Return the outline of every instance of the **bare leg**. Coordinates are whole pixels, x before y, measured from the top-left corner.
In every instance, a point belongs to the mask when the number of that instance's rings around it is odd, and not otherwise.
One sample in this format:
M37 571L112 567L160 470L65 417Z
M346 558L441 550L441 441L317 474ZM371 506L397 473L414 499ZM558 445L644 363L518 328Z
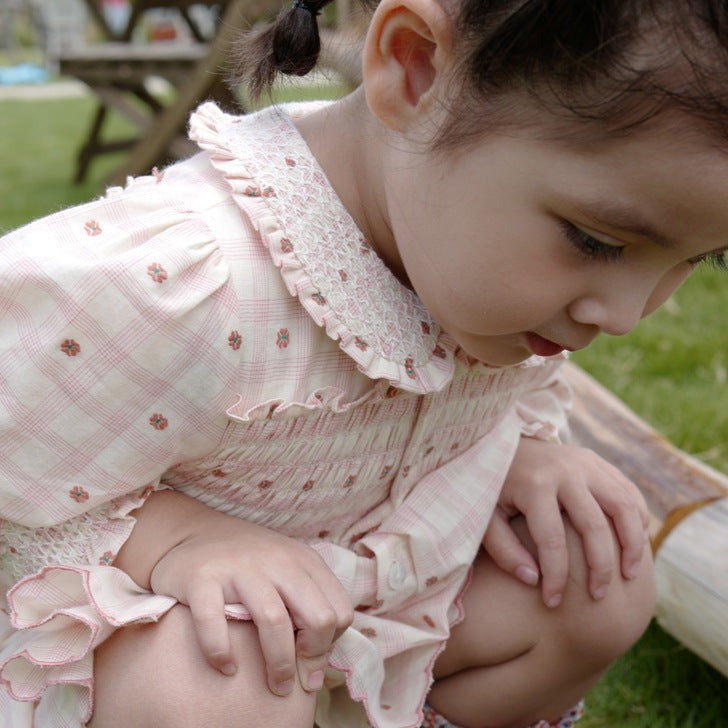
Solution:
M234 677L224 676L209 666L202 656L194 635L188 608L178 604L156 624L121 628L95 651L95 712L88 728L109 728L124 725L139 728L183 728L188 727L231 728L254 725L270 728L313 728L316 695L305 693L298 684L289 696L282 698L270 693L265 681L265 672L255 626L251 623L229 623L233 645L239 660L239 670Z
M452 722L470 728L523 728L542 719L554 720L579 701L600 677L609 665L638 639L648 624L654 609L655 591L651 557L647 548L640 575L632 582L615 577L604 600L595 601L588 595L586 584L587 570L579 537L567 522L570 564L570 581L561 605L555 609L547 609L542 603L539 590L522 584L498 568L484 553L475 562L473 580L464 599L466 620L454 628L446 649L435 664L436 681L428 698L429 703ZM533 550L524 523L516 523L522 539Z

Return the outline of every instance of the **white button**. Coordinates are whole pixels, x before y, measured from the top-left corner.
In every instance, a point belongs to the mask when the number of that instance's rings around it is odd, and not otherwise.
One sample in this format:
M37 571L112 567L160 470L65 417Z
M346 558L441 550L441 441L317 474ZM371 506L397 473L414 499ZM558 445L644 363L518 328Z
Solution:
M401 589L404 585L407 575L404 565L397 561L393 561L390 567L388 579L389 585L392 589Z

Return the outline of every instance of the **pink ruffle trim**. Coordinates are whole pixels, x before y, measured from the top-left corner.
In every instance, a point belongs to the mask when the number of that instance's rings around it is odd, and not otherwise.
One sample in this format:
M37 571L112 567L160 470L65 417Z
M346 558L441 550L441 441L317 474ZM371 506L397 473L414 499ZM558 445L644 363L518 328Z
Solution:
M54 566L45 568L39 573L18 582L8 593L10 622L15 629L6 639L0 655L0 679L13 699L19 701L37 701L46 694L48 688L63 686L75 692L74 700L57 700L75 714L67 716L69 726L80 720L79 725L89 720L92 712L93 650L118 627L130 623L155 621L176 603L175 599L152 594L140 588L124 572L109 566L87 567Z
M189 137L211 154L211 162L225 177L232 190L233 197L248 209L252 206L259 208L255 222L275 265L279 267L288 291L299 298L301 304L319 326L323 327L329 337L340 342L341 349L356 362L362 372L373 379L383 379L404 390L419 393L438 391L450 382L454 369L452 345L447 337L433 338L432 350L413 354L412 360L396 361L375 350L374 346L363 346L359 334L351 329L350 322L332 307L311 279L305 263L293 247L283 244L286 235L266 195L251 196L250 189L260 184L226 143L221 127L232 119L212 103L205 103L191 116Z

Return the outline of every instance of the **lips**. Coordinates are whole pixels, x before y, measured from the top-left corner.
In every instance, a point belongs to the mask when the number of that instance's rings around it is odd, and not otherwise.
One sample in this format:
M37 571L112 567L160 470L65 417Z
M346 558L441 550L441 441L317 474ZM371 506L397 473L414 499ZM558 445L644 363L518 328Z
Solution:
M564 351L564 347L561 345L544 338L537 334L529 331L526 335L529 347L534 354L545 357L554 356Z

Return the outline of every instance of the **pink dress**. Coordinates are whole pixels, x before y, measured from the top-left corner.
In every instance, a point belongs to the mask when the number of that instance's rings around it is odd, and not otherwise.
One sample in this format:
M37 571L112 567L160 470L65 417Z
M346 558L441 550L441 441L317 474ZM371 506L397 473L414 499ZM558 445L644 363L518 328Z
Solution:
M160 618L176 601L140 589L112 561L134 526L131 514L154 489L174 488L224 512L259 523L312 544L338 576L356 605L356 620L334 646L316 720L324 728L420 726L434 660L462 613L460 597L520 435L557 438L569 393L557 374L562 359L533 357L519 366L493 369L469 359L435 323L414 294L395 279L358 230L292 123L289 115L306 113L309 106L297 106L234 118L205 103L191 119L191 136L203 151L191 159L109 191L105 197L30 224L0 239L0 559L3 601L0 616L0 724L15 728L83 726L92 713L93 649L121 625ZM248 617L243 605L227 605L230 618Z

